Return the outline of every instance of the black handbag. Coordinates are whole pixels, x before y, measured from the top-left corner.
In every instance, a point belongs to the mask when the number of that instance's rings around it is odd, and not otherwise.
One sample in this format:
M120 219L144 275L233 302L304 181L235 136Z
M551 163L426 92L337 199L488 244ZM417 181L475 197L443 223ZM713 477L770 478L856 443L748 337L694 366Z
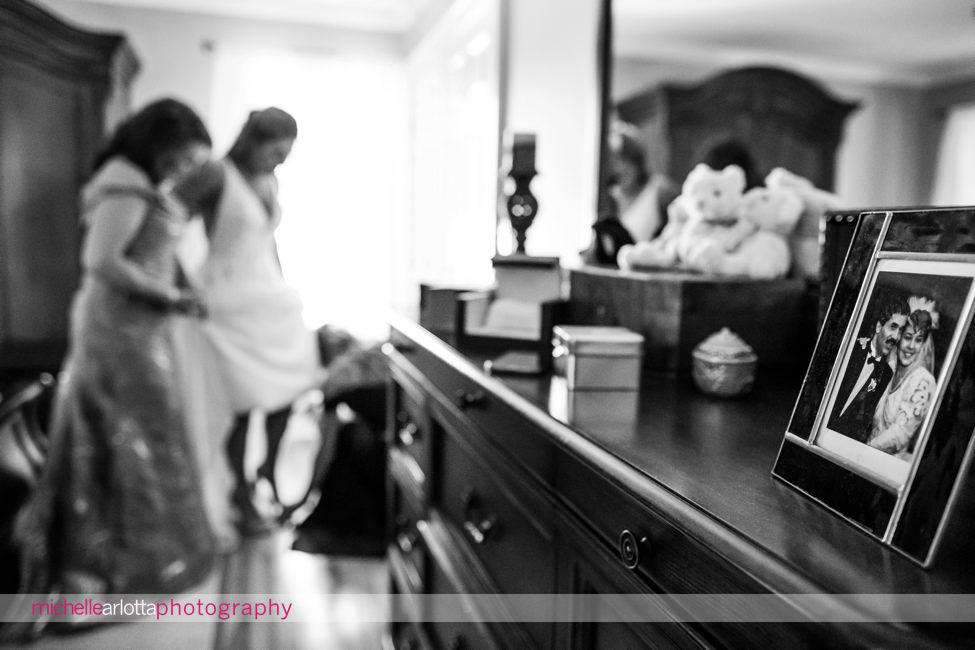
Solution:
M583 253L587 263L616 266L617 264L616 258L621 247L627 244L631 245L635 243L633 237L618 219L614 217L608 217L596 221L592 227L592 242L590 248Z

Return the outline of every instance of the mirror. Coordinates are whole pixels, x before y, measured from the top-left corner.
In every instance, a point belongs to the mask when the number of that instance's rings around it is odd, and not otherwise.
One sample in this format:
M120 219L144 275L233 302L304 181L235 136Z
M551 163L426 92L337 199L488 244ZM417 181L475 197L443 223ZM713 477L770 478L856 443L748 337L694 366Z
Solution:
M689 3L681 0L606 0L611 18L607 26L606 101L607 114L600 177L600 216L614 211L609 188L614 179L608 155L614 116L634 121L645 146L645 154L650 170L667 174L678 187L691 166L720 144L755 148L757 136L721 139L717 130L702 127L702 110L724 110L705 95L694 105L674 98L734 70L767 70L770 75L789 74L810 82L834 102L835 141L826 167L817 170L811 161L810 146L833 137L818 127L803 136L802 130L782 136L786 141L766 159L751 157L754 168L752 183L760 183L773 167L784 166L835 192L848 207L926 205L931 202L939 140L947 112L958 103L975 102L975 77L970 64L975 55L974 24L971 5L953 0L863 0L854 4L841 0L744 0ZM803 102L787 105L791 93L806 92L788 85L782 92L764 98L770 110L792 111ZM751 125L749 133L765 136L780 127L765 122ZM728 112L725 125L729 133L747 117ZM731 79L729 93L745 94L746 86Z

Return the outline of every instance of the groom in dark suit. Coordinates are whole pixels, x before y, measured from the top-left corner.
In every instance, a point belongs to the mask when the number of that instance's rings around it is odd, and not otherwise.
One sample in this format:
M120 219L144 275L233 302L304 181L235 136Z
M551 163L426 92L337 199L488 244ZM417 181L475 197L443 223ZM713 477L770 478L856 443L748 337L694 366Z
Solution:
M831 429L860 442L865 442L870 435L874 413L880 398L892 378L893 370L888 360L890 352L898 343L910 312L905 301L888 298L875 307L872 335L865 336L854 341L854 347L844 373L827 426Z

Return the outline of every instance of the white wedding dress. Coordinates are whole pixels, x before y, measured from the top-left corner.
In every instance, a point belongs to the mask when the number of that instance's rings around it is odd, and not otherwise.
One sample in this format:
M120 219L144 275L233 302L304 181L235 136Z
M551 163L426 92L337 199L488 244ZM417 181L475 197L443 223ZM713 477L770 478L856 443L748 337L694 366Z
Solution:
M269 210L233 164L224 159L225 183L209 242L188 240L183 249L197 260L183 259L191 282L198 288L209 310L205 320L184 323L179 337L182 351L184 385L188 392L188 413L192 431L198 432L199 455L213 527L232 536L231 511L228 496L234 484L223 446L235 415L255 410L272 411L283 408L324 380L315 335L304 323L301 300L296 290L285 281L277 258L274 234L282 216L275 200Z

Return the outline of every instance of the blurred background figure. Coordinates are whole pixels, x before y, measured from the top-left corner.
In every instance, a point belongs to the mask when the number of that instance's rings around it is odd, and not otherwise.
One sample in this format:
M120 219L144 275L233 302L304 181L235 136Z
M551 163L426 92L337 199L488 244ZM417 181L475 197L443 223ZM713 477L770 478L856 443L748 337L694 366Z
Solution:
M593 225L593 238L589 249L582 253L584 260L589 263L616 265L617 255L622 246L653 239L663 230L668 218L667 208L680 192L680 188L664 174L653 172L647 160L647 154L638 129L634 126L617 120L611 127L608 139L610 167L608 181L608 192L613 201L614 212L601 217Z
M84 236L82 255L83 279L72 305L70 346L54 408L50 456L37 490L21 514L17 527L24 557L21 590L26 593L148 593L180 591L201 581L212 567L214 544L203 508L197 467L185 428L181 395L173 368L172 324L177 315L203 316L204 306L193 291L182 285L174 251L188 215L165 190L208 157L211 142L207 130L192 109L177 100L163 99L147 105L120 125L97 160L95 174L82 193Z
M611 157L610 194L616 202L619 220L636 242L652 240L663 228L667 220L667 207L680 194L680 188L664 174L654 172L648 162L647 155L638 130L630 124L618 122L612 128L609 142Z

